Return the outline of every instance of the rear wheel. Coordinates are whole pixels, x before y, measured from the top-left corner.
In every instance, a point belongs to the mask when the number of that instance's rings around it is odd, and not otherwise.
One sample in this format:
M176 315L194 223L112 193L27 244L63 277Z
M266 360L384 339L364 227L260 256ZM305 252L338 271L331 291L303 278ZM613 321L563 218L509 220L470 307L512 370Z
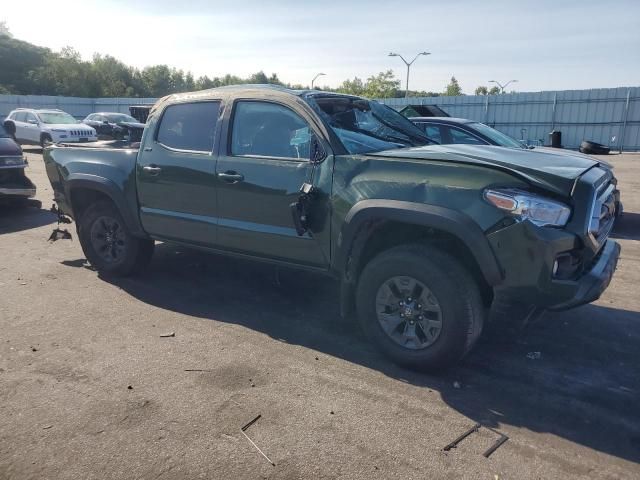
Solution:
M473 346L481 333L485 312L479 290L472 276L450 256L434 247L419 245L409 245L394 248L378 255L363 270L357 288L356 301L360 322L367 335L385 354L401 365L422 370L435 370L445 368L459 361Z
M98 271L115 275L126 276L141 270L150 262L154 248L154 240L137 238L131 234L118 211L112 203L105 201L99 201L88 207L78 222L78 234L81 245L88 260Z

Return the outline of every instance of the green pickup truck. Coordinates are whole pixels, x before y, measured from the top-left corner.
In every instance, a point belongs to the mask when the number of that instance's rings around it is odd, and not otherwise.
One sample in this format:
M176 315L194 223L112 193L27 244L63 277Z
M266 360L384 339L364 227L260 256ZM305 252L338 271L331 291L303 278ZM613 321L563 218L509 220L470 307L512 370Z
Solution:
M616 181L609 167L589 158L491 146L436 145L405 117L377 102L353 96L316 91L294 91L270 86L238 86L167 96L152 108L139 148L50 146L43 155L60 212L74 218L82 248L92 265L105 274L128 275L144 267L151 259L156 240L325 273L339 281L341 311L346 315L355 310L367 335L383 352L401 365L434 370L456 363L476 343L492 304L512 302L538 310L571 308L597 299L608 285L617 263L621 247L608 237L614 221Z

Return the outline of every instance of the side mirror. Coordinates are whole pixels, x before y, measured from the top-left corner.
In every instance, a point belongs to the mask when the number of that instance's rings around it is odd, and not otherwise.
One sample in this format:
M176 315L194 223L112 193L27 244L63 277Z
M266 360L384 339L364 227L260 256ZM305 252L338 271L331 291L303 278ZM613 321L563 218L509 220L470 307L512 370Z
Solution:
M3 125L5 129L11 136L15 136L16 130L16 128L15 123L9 120L4 120Z
M310 148L310 161L314 164L318 164L325 160L327 154L321 143L315 134L311 135Z
M27 119L27 123L31 124L36 125L38 124L37 120L33 119L29 119L28 121Z

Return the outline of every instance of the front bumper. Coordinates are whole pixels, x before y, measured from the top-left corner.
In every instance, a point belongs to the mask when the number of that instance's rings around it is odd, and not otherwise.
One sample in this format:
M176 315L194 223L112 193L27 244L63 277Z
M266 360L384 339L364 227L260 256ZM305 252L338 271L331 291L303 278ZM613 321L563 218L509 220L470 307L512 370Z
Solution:
M489 239L504 274L503 283L495 288L496 295L514 302L547 310L564 310L594 301L598 298L607 287L616 268L621 246L609 238L600 248L597 253L590 251L582 240L576 235L565 230L536 227L528 222L521 222L489 235ZM575 276L569 279L561 279L554 276L554 261L565 252L575 252L582 256L583 260L582 266Z
M22 166L21 168L9 169L3 169L0 172L0 199L5 198L18 198L16 197L30 198L34 197L36 193L36 187L24 173Z
M98 135L79 136L69 135L55 133L51 135L53 143L77 143L94 142L98 141Z
M550 310L565 310L597 300L609 285L613 275L616 269L621 249L620 245L616 242L612 240L607 240L599 255L592 269L578 280L573 287L575 291L571 299L559 304L549 307Z

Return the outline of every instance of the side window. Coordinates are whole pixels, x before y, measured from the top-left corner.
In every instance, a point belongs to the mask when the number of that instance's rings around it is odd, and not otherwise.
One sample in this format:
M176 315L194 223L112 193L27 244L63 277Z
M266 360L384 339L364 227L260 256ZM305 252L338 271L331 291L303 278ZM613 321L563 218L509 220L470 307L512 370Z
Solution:
M202 152L212 152L216 126L220 108L220 102L199 102L171 105L164 110L156 136L156 140L166 147L183 150Z
M26 113L24 112L17 112L14 117L14 120L17 121L22 122L26 122Z
M440 129L437 125L431 125L424 123L420 125L428 138L438 143L442 145L443 141Z
M253 156L304 159L309 159L311 134L308 124L298 115L286 107L273 103L253 101L238 101L235 106L233 121L231 147L231 154L235 156Z
M451 142L455 144L467 144L482 145L486 143L468 133L456 128L451 128L450 131L451 138Z

